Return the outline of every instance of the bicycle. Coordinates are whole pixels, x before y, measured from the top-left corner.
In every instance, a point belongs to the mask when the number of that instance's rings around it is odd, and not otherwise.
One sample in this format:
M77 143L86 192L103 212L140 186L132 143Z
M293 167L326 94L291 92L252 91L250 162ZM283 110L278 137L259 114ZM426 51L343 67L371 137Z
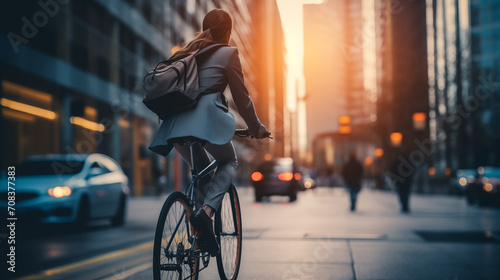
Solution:
M193 150L193 145L201 145L203 141L193 137L177 138L170 142L189 146L192 166L192 180L187 189L185 194L177 191L168 196L161 210L156 228L153 253L153 275L155 280L163 279L198 280L199 272L207 268L211 257L209 253L198 248L198 234L190 223L190 218L192 214L196 199L196 191L199 181L217 168L217 161L213 161L200 172L195 169ZM220 250L216 257L219 276L223 280L233 280L237 278L240 266L242 245L242 235L241 212L238 194L235 187L231 185L224 197L221 205L214 214L214 230ZM235 135L242 137L250 136L249 130L236 130ZM272 138L269 133L267 137ZM202 265L200 269L200 260Z

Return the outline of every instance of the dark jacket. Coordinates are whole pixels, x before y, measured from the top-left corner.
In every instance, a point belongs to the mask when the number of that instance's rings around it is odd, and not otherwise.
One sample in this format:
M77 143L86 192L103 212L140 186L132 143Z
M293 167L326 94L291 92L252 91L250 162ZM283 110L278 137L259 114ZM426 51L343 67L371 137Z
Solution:
M392 168L391 166L390 172L398 178L397 180L394 180L397 187L410 188L413 179L415 168L411 165L410 157L408 153L400 154L393 163Z
M350 187L360 187L363 173L363 168L362 164L357 160L352 158L343 166L342 171L342 176L346 184Z
M251 133L257 134L262 125L256 114L253 102L244 83L244 78L237 48L231 47L221 47L198 65L198 75L201 92L211 92L211 94L206 94L201 97L195 109L182 112L171 116L164 120L150 145L149 149L161 155L167 155L173 147L167 141L172 138L192 136L202 139L214 144L221 145L228 143L234 135L235 127L235 120L233 114L228 110L223 93L229 84L232 97L240 115L246 123Z

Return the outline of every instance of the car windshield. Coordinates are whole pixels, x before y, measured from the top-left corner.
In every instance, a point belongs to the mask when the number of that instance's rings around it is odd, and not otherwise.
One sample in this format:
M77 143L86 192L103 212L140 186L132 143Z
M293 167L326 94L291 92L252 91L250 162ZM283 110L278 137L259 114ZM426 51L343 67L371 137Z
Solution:
M263 164L260 168L259 168L261 172L266 173L280 173L290 171L294 170L293 169L293 165L284 165L278 164L271 162Z
M74 161L46 160L41 160L39 161L25 161L20 164L16 166L16 175L19 176L45 175L67 175L76 174L82 171L84 161Z

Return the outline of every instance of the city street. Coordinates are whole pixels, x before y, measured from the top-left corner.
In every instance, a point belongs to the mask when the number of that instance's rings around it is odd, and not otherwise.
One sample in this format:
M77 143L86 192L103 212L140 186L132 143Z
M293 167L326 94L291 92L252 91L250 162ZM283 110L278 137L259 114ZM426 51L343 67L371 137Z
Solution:
M82 280L153 279L153 272L166 271L169 279L189 278L220 279L216 255L210 220L203 211L190 215L182 196L171 196L160 221L156 243L162 245L153 250L158 217L169 194L190 182L208 190L195 198L210 216L216 208L214 232L222 245L219 257L222 278L235 278L234 265L240 268L237 279L500 280L500 0L428 0L424 1L354 0L271 0L255 1L209 0L162 1L152 0L5 1L0 32L0 190L0 280ZM234 207L234 195L222 196L232 182L237 187L242 208Z
M428 195L412 195L411 200L411 214L400 214L396 194L365 189L360 193L357 212L350 213L347 194L343 189L320 187L299 194L297 203L288 203L288 198L275 197L263 203L254 203L252 188L239 188L243 214L243 253L239 279L445 279L452 280L475 279L500 279L500 209L482 208L467 205L464 199L456 196ZM96 222L86 231L78 232L58 227L47 229L18 229L17 259L16 276L20 279L152 279L152 244L156 220L164 198L132 198L129 204L127 224L121 228L113 228L105 222ZM218 279L216 263L212 258L209 268L201 272L200 279Z

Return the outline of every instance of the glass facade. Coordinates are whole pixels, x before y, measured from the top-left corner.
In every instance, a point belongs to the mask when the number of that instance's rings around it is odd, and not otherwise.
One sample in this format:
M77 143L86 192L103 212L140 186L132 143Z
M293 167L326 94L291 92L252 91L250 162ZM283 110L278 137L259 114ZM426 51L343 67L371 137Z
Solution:
M500 165L500 149L498 144L500 139L499 87L500 73L499 68L500 42L498 37L500 33L500 1L496 0L433 0L427 1L429 64L429 87L431 110L430 116L431 128L431 139L435 145L436 152L433 158L438 173L448 167L454 170L461 168L476 168L482 165Z
M449 167L453 170L461 168L476 168L481 165L500 165L500 149L498 144L500 140L499 90L497 81L500 81L499 62L500 51L499 44L500 24L497 16L500 8L500 1L494 0L481 1L477 0L431 0L427 1L429 66L429 78L431 139L436 148L433 163L437 169L437 174Z
M464 155L464 162L473 167L480 165L489 165L500 166L500 160L500 115L500 83L500 0L470 0L471 40L471 87L467 104L470 110L471 116L466 128L465 129L472 132L467 139L469 148L468 153ZM477 106L473 106L473 101L477 101Z
M461 159L463 149L467 146L464 142L464 137L466 119L459 115L464 101L470 93L470 47L474 47L470 40L469 11L467 0L428 0L427 5L427 28L429 99L430 109L429 115L430 133L430 140L435 149L431 157L430 165L436 170L436 177L444 177L448 167L454 170L465 167Z

